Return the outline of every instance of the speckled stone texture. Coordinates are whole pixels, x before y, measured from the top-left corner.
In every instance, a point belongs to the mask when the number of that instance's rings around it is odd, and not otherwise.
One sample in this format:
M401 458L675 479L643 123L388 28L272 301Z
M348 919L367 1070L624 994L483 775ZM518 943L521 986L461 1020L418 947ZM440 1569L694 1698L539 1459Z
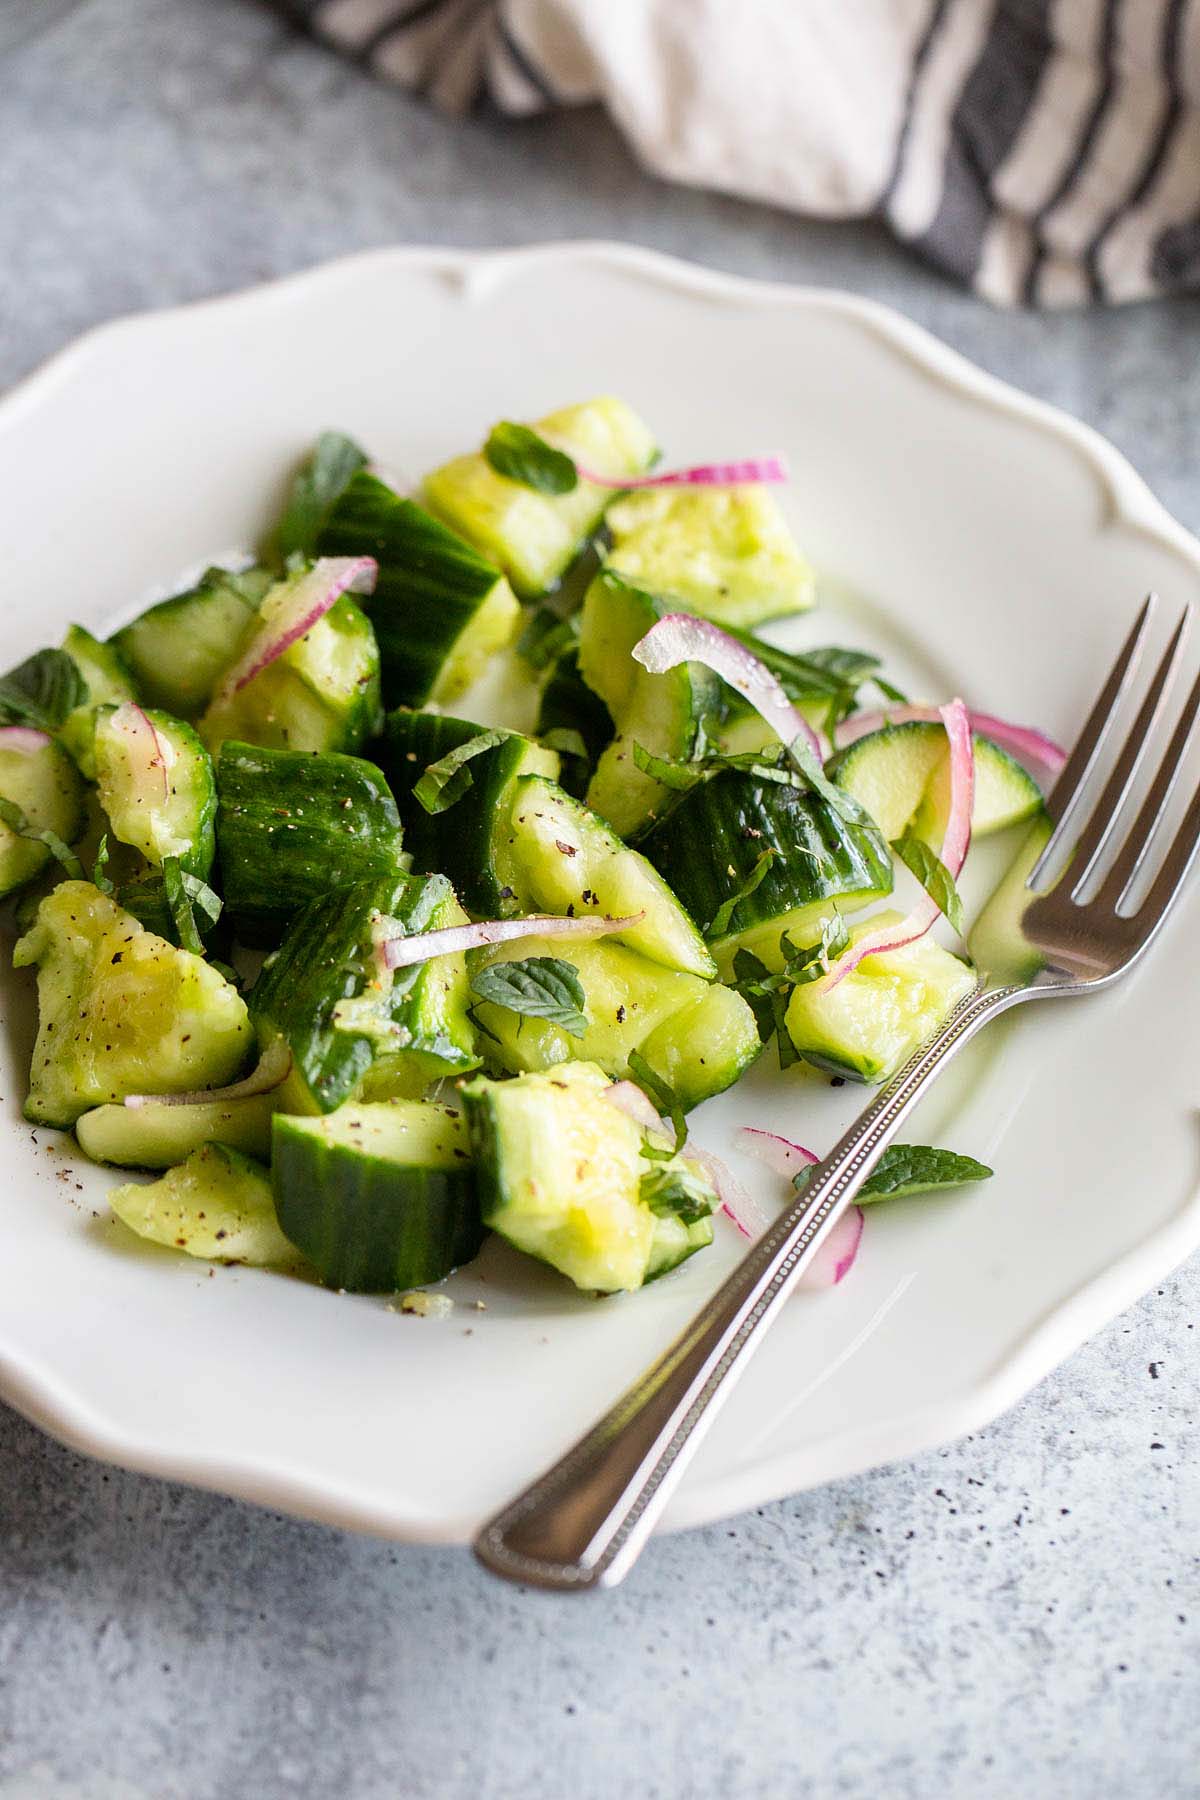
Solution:
M624 1590L585 1601L556 1600L494 1584L463 1553L389 1547L98 1467L0 1411L0 1800L390 1800L399 1795L459 1800L850 1796L1158 1800L1200 1794L1200 1449L1196 1424L1200 1269L1194 1264L1103 1334L995 1428L944 1451L653 1546ZM642 242L751 275L843 285L894 303L990 369L1086 418L1115 440L1184 523L1200 527L1200 311L1192 300L1104 315L998 316L919 269L872 227L817 227L765 209L658 186L641 177L602 118L590 113L514 126L481 119L454 126L308 44L247 0L94 0L0 60L0 384L8 383L86 326L115 314L227 290L361 246L398 241L478 245L588 235Z

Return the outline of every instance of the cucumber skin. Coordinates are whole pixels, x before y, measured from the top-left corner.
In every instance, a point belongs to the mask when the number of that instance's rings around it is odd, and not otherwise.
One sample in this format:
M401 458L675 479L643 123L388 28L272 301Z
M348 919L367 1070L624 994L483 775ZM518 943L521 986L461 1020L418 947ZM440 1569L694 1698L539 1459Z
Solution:
M579 666L579 649L577 643L564 651L553 665L542 692L536 730L539 737L553 730L571 730L579 732L587 751L588 761L581 765L577 758L565 757L559 783L576 798L582 799L595 764L616 732L612 716L604 702L584 681Z
M328 1143L287 1115L275 1114L272 1131L272 1182L277 1215L284 1234L312 1262L328 1285L354 1292L387 1292L437 1281L477 1254L485 1235L476 1194L474 1168L435 1169L401 1164Z
M373 877L385 877L401 868L402 832L396 804L379 769L371 762L331 752L317 753L274 750L226 740L217 762L217 835L225 903L245 944L276 944L288 922L306 904L336 888Z
M414 501L402 499L375 476L362 470L353 477L333 507L318 537L317 554L327 556L371 554L379 564L374 591L362 604L374 627L380 651L383 702L388 710L400 704L419 707L430 698L444 666L475 615L503 579L499 570L480 556L469 544Z
M214 565L206 569L196 585L149 608L108 640L123 657L147 703L191 721L203 711L218 677L231 659L246 626L275 579L264 569L251 569L236 573Z
M411 935L435 927L441 913L455 899L449 883L438 875L424 881L399 872L339 889L309 903L293 921L278 952L265 967L251 994L251 1017L264 1050L275 1035L286 1038L293 1053L293 1070L285 1085L284 1104L289 1111L329 1113L356 1093L379 1054L369 1037L334 1027L332 1014L337 1001L359 996L375 966L370 934L373 913L397 916ZM391 1013L402 1024L419 1012L437 963L398 972ZM443 1054L446 1074L474 1066L477 1059L465 1045L449 1038L435 1044L417 1035L412 1051Z
M693 916L707 927L728 897L750 877L764 849L778 851L757 888L740 902L725 933L712 943L717 954L777 919L782 932L790 913L825 903L858 904L891 891L894 875L887 845L875 828L847 824L817 795L752 777L748 772L726 769L691 790L640 842L639 847L670 884Z
M533 772L555 776L559 758L516 732L470 761L471 787L443 813L429 815L412 794L426 767L486 729L470 722L440 714L398 708L387 715L383 740L376 750L404 813L408 847L420 872L437 871L448 876L464 906L481 917L497 917L517 910L513 891L501 874L497 859L499 840L509 837L505 794L518 777Z

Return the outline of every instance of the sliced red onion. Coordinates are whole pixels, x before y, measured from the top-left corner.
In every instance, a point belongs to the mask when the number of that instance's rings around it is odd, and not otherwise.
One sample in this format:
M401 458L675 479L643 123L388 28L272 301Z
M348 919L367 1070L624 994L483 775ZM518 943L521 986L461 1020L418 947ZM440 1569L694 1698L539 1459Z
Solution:
M947 730L950 748L950 807L939 857L953 878L958 878L969 847L974 794L974 754L969 716L963 702L957 698L937 711ZM820 985L823 992L834 988L869 955L898 949L925 936L942 913L935 900L925 893L915 909L899 922L866 933L834 963Z
M604 1090L603 1098L623 1112L646 1130L660 1132L669 1136L669 1128L640 1087L630 1080L620 1080Z
M716 464L700 465L641 476L611 476L592 471L576 463L577 474L582 481L601 487L622 490L649 489L679 487L724 487L754 484L780 484L790 479L782 456L772 455Z
M48 747L52 741L49 735L35 728L24 726L0 727L0 749L5 749L27 755L36 754Z
M215 699L218 704L225 703L309 632L344 593L370 593L374 588L379 566L373 557L319 558L308 572L297 579L264 635L257 635L221 680Z
M225 1087L172 1094L135 1094L124 1097L126 1108L137 1109L152 1105L187 1106L213 1102L220 1103L256 1097L272 1091L281 1085L291 1071L293 1059L291 1051L285 1039L277 1038L270 1045L251 1074L239 1081Z
M168 798L169 784L166 748L148 714L133 701L124 701L116 708L108 722L108 729L124 739L134 770L135 780L140 777L155 785L155 770L161 779L163 799Z
M853 1265L860 1247L864 1226L864 1212L859 1206L850 1206L834 1225L797 1283L797 1290L818 1290L833 1287L842 1281Z
M633 648L633 657L651 672L662 673L691 660L711 669L744 698L785 745L789 746L800 737L820 761L822 748L817 737L770 670L734 638L709 621L683 613L665 614Z
M777 1134L759 1128L745 1127L738 1130L734 1140L736 1149L762 1162L779 1174L790 1177L817 1163L819 1159L812 1151Z
M1051 738L1037 729L1016 724L985 713L971 711L969 715L972 730L990 739L1011 753L1032 772L1053 779L1059 774L1066 761L1066 752ZM839 723L835 730L834 741L837 748L843 748L864 736L888 726L912 722L938 723L941 715L935 706L904 705L891 708L852 715Z
M627 930L644 919L644 911L617 918L592 914L571 918L558 915L532 915L519 919L480 922L444 928L422 934L383 937L379 946L379 955L384 968L393 969L422 963L439 956L453 954L526 937L555 937L584 939Z

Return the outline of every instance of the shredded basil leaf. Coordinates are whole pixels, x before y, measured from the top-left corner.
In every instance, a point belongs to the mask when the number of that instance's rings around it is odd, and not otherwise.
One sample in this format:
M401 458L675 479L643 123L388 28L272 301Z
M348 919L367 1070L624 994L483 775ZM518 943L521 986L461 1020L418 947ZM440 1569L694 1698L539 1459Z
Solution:
M479 1000L498 1005L519 1015L544 1019L580 1039L587 1031L586 996L575 965L553 957L534 957L518 961L502 961L485 966L471 975L471 989Z
M699 1170L671 1163L657 1163L642 1175L639 1182L639 1199L658 1216L676 1216L685 1226L695 1223L712 1214L714 1194Z
M53 733L71 712L89 699L89 688L73 659L62 649L47 648L38 652L0 678L0 725L22 724Z
M893 841L890 847L924 888L957 933L962 934L964 927L964 907L953 877L940 858L922 838L910 831L906 831L901 837Z
M775 1037L780 1070L785 1070L799 1060L786 1027L786 1007L791 984L786 973L774 973L752 952L740 945L733 958L734 987L747 1001L754 1015L760 1039L764 1047Z
M571 492L578 484L578 475L574 461L568 455L552 446L530 427L510 421L503 421L493 428L484 447L484 457L497 473L545 495L556 496Z
M72 849L56 834L50 829L40 829L33 825L19 806L7 799L0 797L0 820L19 837L43 844L71 879L86 880L86 874L81 861Z
M353 477L367 462L366 454L352 439L338 432L327 431L320 434L310 454L293 480L276 533L278 555L284 560L297 553L309 558L315 554L317 539L332 508Z
M897 1143L890 1146L856 1195L856 1203L871 1203L943 1190L988 1179L994 1174L992 1169L973 1158L942 1148ZM804 1169L793 1180L798 1192L808 1179L809 1171Z
M198 955L204 955L204 945L195 917L196 910L211 924L215 924L222 910L222 900L206 883L181 868L179 857L169 856L164 859L162 866L163 889L168 909L182 948Z
M440 814L461 799L473 784L473 775L468 765L476 757L505 741L512 734L501 730L486 730L473 736L427 767L413 789L413 796L426 812L433 815Z
M638 1050L629 1055L628 1064L630 1075L661 1113L671 1121L675 1139L672 1156L682 1150L687 1138L687 1127L683 1106L674 1089L649 1064Z
M752 895L761 884L775 858L780 853L773 847L768 846L758 856L752 869L738 890L728 897L721 905L704 932L706 940L711 941L722 936L728 931L733 915L741 903Z
M785 933L781 939L781 950L785 959L785 979L794 987L808 984L828 974L831 965L849 945L849 931L842 916L835 909L833 914L823 922L821 939L814 944L802 947L795 946Z
M92 879L93 884L103 893L111 896L114 891L114 884L107 874L107 869L110 853L108 836L106 832L101 836L94 860Z
M876 686L885 699L892 703L904 705L908 704L908 696L893 684L877 674L871 678Z
M550 606L543 604L535 608L516 645L516 651L533 671L540 672L554 662L579 639L579 624L576 616L563 617Z
M648 750L636 740L633 745L633 757L635 765L640 771L673 791L686 792L698 784L704 777L709 759L679 760L661 757Z

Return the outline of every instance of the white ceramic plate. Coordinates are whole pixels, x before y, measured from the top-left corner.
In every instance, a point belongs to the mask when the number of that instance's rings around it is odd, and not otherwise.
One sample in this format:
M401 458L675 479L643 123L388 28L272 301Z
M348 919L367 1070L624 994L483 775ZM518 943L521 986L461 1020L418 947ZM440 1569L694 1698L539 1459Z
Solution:
M796 473L784 504L822 576L827 604L796 641L856 641L883 649L898 679L931 698L952 693L1070 737L1142 592L1200 599L1200 547L1172 522L1120 457L1092 432L996 383L896 315L849 297L750 284L628 249L578 245L490 255L392 251L360 257L233 298L104 327L56 359L0 406L0 473L7 579L0 667L58 637L72 618L103 630L188 566L254 538L296 454L320 427L346 428L396 471L412 476L479 438L488 424L601 391L621 391L653 422L673 462L782 450ZM108 1459L337 1523L404 1538L457 1541L569 1442L671 1337L738 1255L735 1235L643 1295L597 1304L496 1247L449 1285L460 1305L446 1322L398 1316L379 1302L141 1248L104 1216L105 1174L19 1119L33 1012L4 981L3 1104L7 1114L4 1253L0 1260L0 1392L55 1435ZM1199 921L1193 898L1142 971L1112 995L1017 1017L985 1038L924 1107L916 1134L987 1158L996 1180L971 1193L874 1211L854 1276L832 1294L797 1299L759 1354L674 1501L668 1522L691 1525L917 1450L984 1424L1200 1243L1195 1096L1200 1014L1179 996ZM765 1069L695 1117L697 1139L722 1152L735 1124L767 1121L821 1148L862 1097ZM738 1170L766 1194L772 1181L743 1160Z

